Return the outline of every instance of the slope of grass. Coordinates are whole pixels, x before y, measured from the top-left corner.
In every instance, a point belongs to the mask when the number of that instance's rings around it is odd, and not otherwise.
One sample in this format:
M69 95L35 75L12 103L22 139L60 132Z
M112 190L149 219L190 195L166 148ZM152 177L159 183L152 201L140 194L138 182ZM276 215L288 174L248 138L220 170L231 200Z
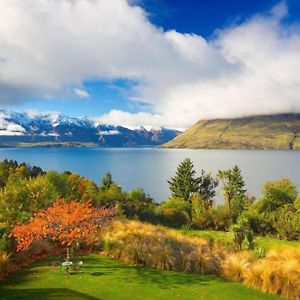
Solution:
M81 258L84 262L82 273L71 275L65 275L64 270L55 270L50 266L53 259L48 259L35 264L12 275L5 280L0 285L0 300L7 300L19 299L26 300L42 300L46 299L57 300L69 300L121 299L135 300L160 299L197 299L224 300L241 299L246 300L281 299L280 297L263 293L259 291L247 288L241 284L223 280L213 276L206 276L197 274L179 273L167 271L157 271L153 269L143 268L127 265L118 261L96 255L90 255Z
M234 119L220 119L200 121L192 127L169 142L163 145L164 148L183 148L224 149L300 149L300 114L280 114L282 115L259 116L249 117Z
M183 229L177 230L182 233L190 236L197 237L212 239L219 242L228 243L232 243L232 236L230 232L219 231L207 230L199 230ZM292 247L300 247L300 242L291 241L283 240L276 239L271 237L266 237L258 236L255 238L255 242L256 246L262 248L267 251L271 249L271 248L275 248L287 246Z

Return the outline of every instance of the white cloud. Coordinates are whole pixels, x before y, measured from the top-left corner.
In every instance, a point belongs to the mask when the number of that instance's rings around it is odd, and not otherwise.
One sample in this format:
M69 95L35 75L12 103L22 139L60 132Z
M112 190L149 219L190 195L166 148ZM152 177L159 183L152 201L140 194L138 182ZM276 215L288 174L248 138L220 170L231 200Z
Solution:
M156 114L154 115L150 113L141 112L133 114L126 112L125 112L118 110L112 110L107 114L103 115L95 120L96 121L103 124L108 124L125 125L130 128L139 128L141 124L146 127L150 127L151 128L155 126L164 122L163 117L163 116Z
M0 137L1 135L3 136L20 135L24 135L25 131L26 132L24 128L21 126L12 122L8 122L5 118L4 114L1 111L0 114Z
M84 89L74 88L74 90L73 90L76 95L81 98L88 98L90 97L89 93L85 90Z
M20 95L34 95L47 96L62 92L66 86L81 86L85 80L96 79L133 79L140 83L135 87L132 99L144 102L152 108L152 112L132 114L115 110L99 118L103 122L116 124L178 127L187 127L202 118L225 117L232 117L255 114L289 112L300 112L300 30L297 24L286 25L281 22L288 12L285 2L281 2L268 13L257 15L246 21L218 32L213 40L209 41L198 35L180 33L174 30L166 32L150 23L145 12L140 7L130 5L126 0L78 0L74 1L60 0L55 1L43 0L0 0L0 10L3 17L0 20L0 102L5 103L18 100ZM78 88L73 92L80 96L89 96L85 90Z

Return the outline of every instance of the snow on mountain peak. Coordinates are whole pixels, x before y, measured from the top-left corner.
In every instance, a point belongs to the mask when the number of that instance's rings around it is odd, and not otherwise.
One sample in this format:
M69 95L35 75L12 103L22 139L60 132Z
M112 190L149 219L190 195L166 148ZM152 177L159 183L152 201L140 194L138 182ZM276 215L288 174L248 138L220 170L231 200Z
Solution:
M92 143L104 146L122 147L127 146L158 145L170 140L178 134L178 132L157 127L145 126L128 126L105 124L99 124L96 120L85 116L79 117L69 117L56 112L39 112L31 110L24 112L17 112L0 108L0 138L1 136L0 144L10 143L61 142Z

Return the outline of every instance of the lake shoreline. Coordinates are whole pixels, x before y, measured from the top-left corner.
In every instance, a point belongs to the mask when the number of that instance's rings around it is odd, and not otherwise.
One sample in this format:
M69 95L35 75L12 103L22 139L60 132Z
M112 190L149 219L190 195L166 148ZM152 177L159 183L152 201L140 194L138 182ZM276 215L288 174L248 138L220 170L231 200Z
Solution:
M141 186L157 203L169 198L169 189L167 181L174 175L177 165L183 160L188 157L193 161L198 175L202 169L215 175L219 170L232 168L235 164L239 166L245 179L247 189L249 194L259 198L262 185L269 180L277 180L283 177L290 178L300 190L300 171L297 167L300 163L299 151L281 150L240 150L236 150L178 149L166 149L151 147L135 148L75 147L31 147L27 148L0 148L0 160L9 159L15 160L20 163L25 162L33 166L39 166L45 170L55 170L59 172L70 171L91 179L98 184L106 171L110 171L114 181L119 183L126 192ZM221 204L224 200L221 193L219 191L216 201Z

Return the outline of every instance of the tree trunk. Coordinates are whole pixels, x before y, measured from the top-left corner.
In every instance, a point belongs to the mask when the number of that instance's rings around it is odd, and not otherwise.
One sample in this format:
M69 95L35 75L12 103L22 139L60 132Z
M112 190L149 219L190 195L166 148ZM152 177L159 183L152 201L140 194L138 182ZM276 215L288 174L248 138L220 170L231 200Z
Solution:
M227 201L229 212L230 216L231 214L231 198L232 198L230 194L228 192L227 197Z
M70 261L70 248L68 245L66 251L67 252L67 256L66 257L67 261Z

